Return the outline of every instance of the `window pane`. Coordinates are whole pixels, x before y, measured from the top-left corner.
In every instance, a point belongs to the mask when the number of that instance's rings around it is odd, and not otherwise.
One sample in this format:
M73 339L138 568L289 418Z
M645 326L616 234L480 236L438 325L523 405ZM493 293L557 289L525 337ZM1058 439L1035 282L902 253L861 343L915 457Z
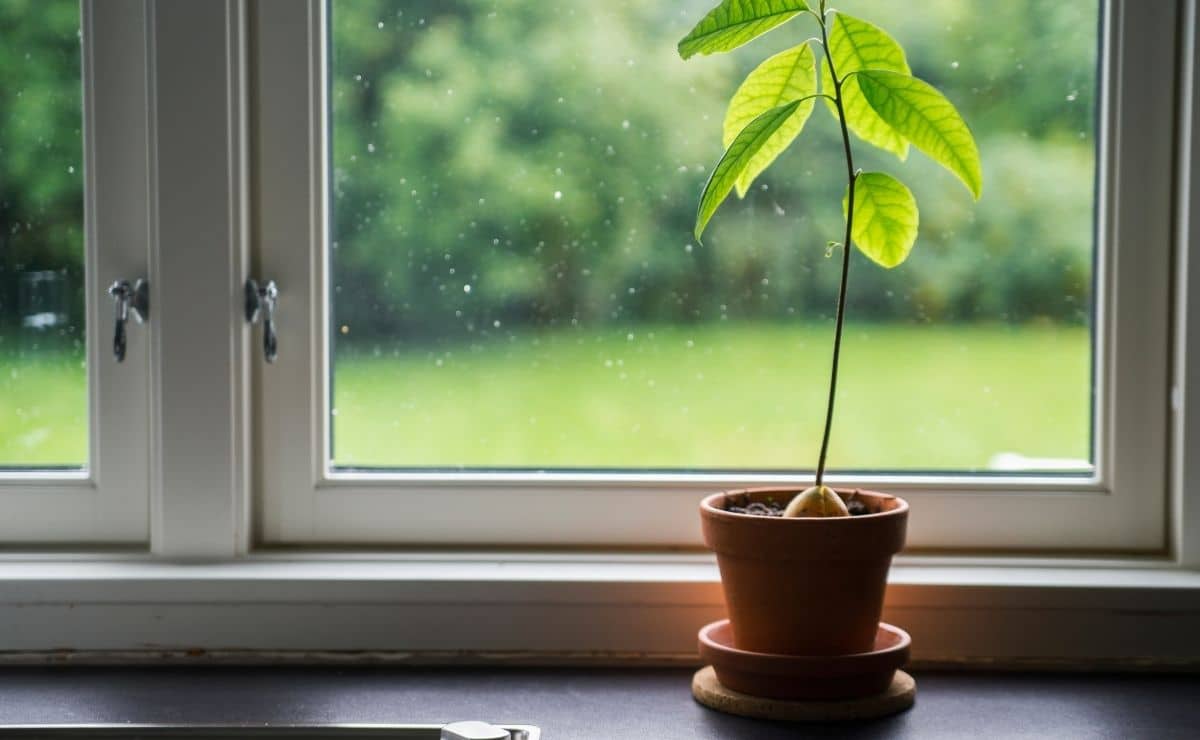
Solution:
M757 62L814 34L813 20L803 17L732 54L680 61L673 45L714 2L443 2L334 0L331 8L333 462L346 467L517 468L812 469L820 445L840 260L827 258L826 241L841 239L844 167L836 122L818 105L801 139L739 200L724 204L700 245L690 235L699 191L721 152L721 123L729 96ZM831 466L843 470L1089 470L1091 455L1094 211L1099 10L1096 0L955 1L921 4L860 0L851 11L887 29L905 45L915 74L938 86L958 105L979 139L985 170L984 198L976 205L959 183L915 150L904 164L854 141L858 166L895 173L911 186L921 207L921 237L908 263L887 272L854 255Z
M87 391L84 342L83 199L80 15L78 0L6 0L0 4L0 467L80 467L87 462Z

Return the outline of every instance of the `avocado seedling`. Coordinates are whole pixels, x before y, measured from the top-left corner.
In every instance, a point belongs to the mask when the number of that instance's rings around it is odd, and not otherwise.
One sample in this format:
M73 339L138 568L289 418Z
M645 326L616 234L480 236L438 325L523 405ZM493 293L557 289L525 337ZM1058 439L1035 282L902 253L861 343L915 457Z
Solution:
M846 230L841 242L828 241L829 250L841 248L841 266L827 406L814 486L795 496L784 510L784 517L842 517L851 515L841 497L824 483L836 395L851 250L852 246L886 270L904 263L917 240L919 219L916 200L906 185L889 173L856 170L851 135L904 161L912 145L955 174L977 201L982 189L981 159L971 131L955 107L935 87L912 75L902 46L882 29L866 21L806 0L725 0L702 19L677 45L682 58L730 51L797 17L814 19L820 34L766 59L753 70L732 96L723 122L723 143L727 149L714 168L700 196L694 235L699 240L718 207L734 189L742 199L755 179L798 138L819 99L840 125L847 185L842 204Z

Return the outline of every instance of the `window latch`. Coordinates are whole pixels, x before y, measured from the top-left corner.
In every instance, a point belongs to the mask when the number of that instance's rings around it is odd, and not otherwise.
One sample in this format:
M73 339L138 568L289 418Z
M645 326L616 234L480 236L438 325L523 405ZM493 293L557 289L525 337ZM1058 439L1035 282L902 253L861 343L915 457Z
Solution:
M114 359L119 363L124 361L127 347L126 324L131 314L138 324L144 323L149 318L149 288L147 280L139 279L132 284L127 280L122 279L114 282L108 289L108 294L113 297L115 308L115 324L113 344Z
M263 325L263 348L265 361L272 364L277 356L277 338L275 326L275 315L278 299L278 291L275 281L269 279L261 285L253 279L247 279L245 286L245 316L248 323L256 325L261 317Z

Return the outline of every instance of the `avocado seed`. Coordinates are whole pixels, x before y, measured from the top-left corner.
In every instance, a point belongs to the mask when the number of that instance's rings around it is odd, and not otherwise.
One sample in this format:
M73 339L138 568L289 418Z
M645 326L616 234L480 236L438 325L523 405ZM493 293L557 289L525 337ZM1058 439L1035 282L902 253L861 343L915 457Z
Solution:
M789 503L784 512L784 517L846 517L851 515L841 497L832 488L823 485L808 488L793 498Z

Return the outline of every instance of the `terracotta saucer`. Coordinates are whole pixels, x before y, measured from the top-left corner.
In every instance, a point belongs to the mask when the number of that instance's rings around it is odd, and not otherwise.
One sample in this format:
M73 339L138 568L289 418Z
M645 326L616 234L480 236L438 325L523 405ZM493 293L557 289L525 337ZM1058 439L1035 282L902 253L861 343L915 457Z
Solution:
M881 622L877 632L874 650L862 653L830 656L803 656L745 651L733 647L729 620L725 619L707 625L699 631L699 650L702 660L712 665L721 684L734 691L753 696L789 700L827 700L857 698L879 694L888 690L897 669L904 665L909 657L911 638L903 629Z

